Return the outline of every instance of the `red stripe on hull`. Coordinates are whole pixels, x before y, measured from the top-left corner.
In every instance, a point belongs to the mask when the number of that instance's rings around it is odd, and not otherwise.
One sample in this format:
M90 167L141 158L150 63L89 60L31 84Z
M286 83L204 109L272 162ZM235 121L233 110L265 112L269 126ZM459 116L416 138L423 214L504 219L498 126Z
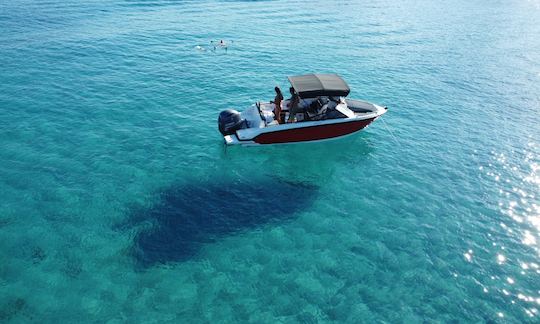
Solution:
M358 121L323 125L311 126L303 128L298 128L278 131L265 133L259 135L254 138L254 142L261 144L271 144L308 141L327 139L347 135L360 130L364 128L372 122L375 118L363 120Z

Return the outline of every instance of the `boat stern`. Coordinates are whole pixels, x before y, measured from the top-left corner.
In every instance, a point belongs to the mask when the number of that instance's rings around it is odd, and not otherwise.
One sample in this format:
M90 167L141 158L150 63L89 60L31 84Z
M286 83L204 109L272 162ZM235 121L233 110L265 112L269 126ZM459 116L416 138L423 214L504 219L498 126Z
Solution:
M224 138L224 143L227 145L232 145L239 144L239 141L236 135L225 135Z
M244 146L254 145L258 144L253 141L249 140L240 140L236 134L232 134L234 135L225 135L224 138L224 144L229 146L232 145L242 145Z

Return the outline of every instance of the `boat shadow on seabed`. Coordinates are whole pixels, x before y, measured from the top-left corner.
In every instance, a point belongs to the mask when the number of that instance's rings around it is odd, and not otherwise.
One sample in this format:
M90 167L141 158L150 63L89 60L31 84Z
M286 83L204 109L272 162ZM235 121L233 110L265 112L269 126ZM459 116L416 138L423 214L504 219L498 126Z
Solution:
M160 264L185 261L195 256L202 244L214 242L220 238L267 224L282 222L292 218L298 211L307 209L317 196L318 187L308 184L269 179L248 182L234 181L213 181L191 182L162 189L157 194L156 202L149 208L132 208L127 223L120 227L136 230L132 252L138 267L145 268Z
M229 155L223 159L223 163L234 169L242 170L242 176L223 177L210 177L206 180L192 180L168 186L156 192L154 201L150 206L130 208L126 222L118 225L121 230L135 231L132 253L137 266L144 269L155 265L186 261L196 256L203 244L215 242L221 238L270 224L282 223L295 218L302 211L309 210L315 200L320 199L320 183L330 180L334 164L341 159L342 155L337 153L323 161L322 157L328 156L328 152L318 146L310 147L319 149L312 154L306 154L305 148L294 150L283 149L269 150L266 156L249 162L255 171L271 164L261 176L245 176L245 159L253 152L257 158L261 156L258 151L249 152L241 151ZM356 147L361 159L372 151L365 142ZM296 176L291 172L283 174L284 170L297 169ZM282 172L282 176L276 176L277 172Z

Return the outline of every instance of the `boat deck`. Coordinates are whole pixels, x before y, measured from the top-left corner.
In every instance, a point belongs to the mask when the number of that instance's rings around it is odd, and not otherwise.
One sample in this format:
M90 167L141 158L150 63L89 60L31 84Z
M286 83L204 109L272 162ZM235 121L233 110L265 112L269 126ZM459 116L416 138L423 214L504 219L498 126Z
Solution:
M378 107L371 103L365 101L352 99L345 99L344 105L335 103L333 109L338 108L341 113L340 116L330 117L325 117L321 118L321 114L306 112L307 108L300 108L303 112L297 114L296 122L302 122L328 119L351 118L372 114L378 111ZM275 104L270 102L263 102L257 103L261 113L253 116L247 120L253 119L251 120L254 128L278 125L283 123L289 119L289 110L288 105L291 100L284 100L281 104L282 120L279 124L274 115ZM315 99L304 99L299 103L303 107L308 107ZM260 126L257 121L264 117L265 123Z

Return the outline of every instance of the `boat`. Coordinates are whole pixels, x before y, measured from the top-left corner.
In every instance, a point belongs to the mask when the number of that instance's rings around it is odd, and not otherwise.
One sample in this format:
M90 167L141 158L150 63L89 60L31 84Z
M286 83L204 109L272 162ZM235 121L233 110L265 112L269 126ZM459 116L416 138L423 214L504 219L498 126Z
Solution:
M274 102L257 102L241 113L235 110L229 109L221 112L218 119L218 127L227 145L255 145L278 144L318 141L339 138L360 131L387 112L387 107L361 100L346 98L351 91L348 85L338 74L306 74L308 75L289 76L288 79L291 85L291 93L299 97L299 103L295 116L291 116L289 104L292 98L280 102L282 120L276 119Z

